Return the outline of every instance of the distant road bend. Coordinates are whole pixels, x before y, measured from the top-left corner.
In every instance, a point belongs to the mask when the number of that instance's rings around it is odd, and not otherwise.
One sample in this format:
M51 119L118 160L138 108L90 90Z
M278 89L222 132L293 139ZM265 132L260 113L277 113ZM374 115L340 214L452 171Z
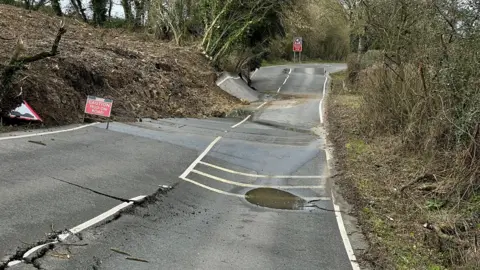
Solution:
M111 123L108 130L101 124L51 130L46 133L21 133L0 137L1 172L0 183L0 268L17 269L340 269L359 269L342 218L342 212L331 191L324 125L323 106L328 74L343 69L346 65L291 65L260 68L253 76L253 86L262 93L262 99L251 106L251 113L238 118L184 119L148 119L135 123ZM44 144L29 143L30 139Z

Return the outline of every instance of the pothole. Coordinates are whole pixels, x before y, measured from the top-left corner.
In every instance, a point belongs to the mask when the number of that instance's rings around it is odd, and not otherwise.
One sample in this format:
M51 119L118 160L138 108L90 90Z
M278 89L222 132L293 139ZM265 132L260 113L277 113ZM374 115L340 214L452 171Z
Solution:
M259 206L271 208L275 209L290 210L301 210L305 208L307 201L297 196L285 191L277 189L271 188L259 188L248 191L245 195L246 200L251 203Z

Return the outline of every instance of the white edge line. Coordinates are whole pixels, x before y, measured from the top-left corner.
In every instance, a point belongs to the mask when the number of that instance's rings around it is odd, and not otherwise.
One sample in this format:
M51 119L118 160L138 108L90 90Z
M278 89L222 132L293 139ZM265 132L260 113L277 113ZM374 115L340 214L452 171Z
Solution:
M125 202L121 204L120 204L113 208L89 220L71 229L70 230L71 234L75 234L84 230L90 227L115 214L125 208L133 204L135 202Z
M289 72L285 80L282 85L278 88L277 93L279 93L281 89L286 83L289 78L290 75L292 71L291 67L289 70Z
M142 200L147 197L143 194L142 196L138 196L131 199L130 198L130 202L125 202L95 217L69 230L69 232L61 234L57 237L62 241L66 239L69 235L78 233L113 215L118 212L138 201ZM58 241L53 241L48 243L37 246L27 251L23 256L24 259L31 255L36 251L48 245L58 243ZM15 264L23 262L19 261Z
M10 267L18 264L24 262L20 260L15 260L10 262L7 264L7 267Z
M46 243L32 248L26 252L24 254L22 258L24 258L24 259L28 257L28 256L32 254L36 251L42 248L51 244L59 243L57 242L59 241L54 241L52 242Z
M73 131L81 129L92 126L98 124L98 122L94 123L93 123L77 127L63 130L61 130L46 132L30 134L14 136L4 137L0 137L0 141L5 140L19 139L24 138L47 135L60 133Z
M235 128L240 125L244 123L246 121L252 116L250 115L247 116L247 117L240 122L232 126L231 127L231 128Z
M252 79L255 75L259 69L260 68L256 68L255 70L250 77Z
M225 168L212 164L205 162L201 161L198 163L207 166L226 172L233 174L241 175L250 177L263 178L271 178L292 179L323 179L328 177L320 176L312 176L286 175L263 175L246 173L240 172Z
M324 121L323 116L323 108L322 110L323 103L325 96L326 92L326 88L328 80L328 71L326 74L326 78L324 84L323 90L322 97L319 104L319 112L320 122L322 125Z
M207 147L197 158L180 176L181 179L185 178L201 160L213 147L213 146L223 137L219 136L207 146Z
M140 196L139 196L129 199L129 201L138 202L139 202L146 198L148 196L142 195Z
M289 68L289 73L287 74L291 74L291 73L293 69L291 68Z
M286 189L323 189L326 187L322 185L312 186L294 186L266 185L258 185L245 183L241 183L214 176L210 174L206 173L196 170L192 170L192 172L203 176L220 182L237 186L253 188L262 188L269 187L267 188Z
M226 81L230 79L232 79L236 80L241 78L237 76L237 77L228 76L221 81L217 83L217 87L218 86L222 84Z
M260 109L262 107L266 104L268 103L266 102L263 103L257 107L256 106L256 110Z
M336 219L342 239L342 240L353 270L360 270L360 268L355 255L349 239L348 234L345 227L341 213L340 207L336 204L336 201L333 192L332 193L333 203L335 214Z
M231 196L235 197L244 198L244 195L236 194L228 192L213 188L203 184L197 182L193 180L189 179L185 177L179 177L183 180L191 183L206 189L220 194Z

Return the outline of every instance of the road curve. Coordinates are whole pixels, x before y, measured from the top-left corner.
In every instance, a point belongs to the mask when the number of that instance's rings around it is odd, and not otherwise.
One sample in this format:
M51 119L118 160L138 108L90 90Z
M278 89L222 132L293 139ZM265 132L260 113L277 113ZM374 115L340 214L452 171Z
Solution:
M1 169L0 212L0 253L10 258L13 250L45 239L45 233L52 233L51 229L60 230L71 228L135 196L150 195L149 199L126 210L114 218L86 229L58 244L31 262L27 260L10 268L27 269L39 266L43 269L343 269L357 269L338 224L340 214L332 201L324 139L310 131L322 128L319 106L323 99L326 71L343 68L339 65L303 65L260 68L253 77L255 88L266 95L269 103L258 102L257 110L250 116L239 119L173 119L151 120L128 124L111 123L108 130L101 124L74 131L27 138L0 140ZM159 186L171 186L160 191Z

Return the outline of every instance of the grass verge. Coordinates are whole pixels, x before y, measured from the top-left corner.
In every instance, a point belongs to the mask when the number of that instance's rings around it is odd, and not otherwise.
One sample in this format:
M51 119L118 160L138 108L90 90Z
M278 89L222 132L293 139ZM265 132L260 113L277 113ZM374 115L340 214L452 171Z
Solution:
M336 162L335 166L338 173L335 182L340 188L341 193L354 208L356 215L370 246L361 259L370 263L374 269L477 269L475 265L460 268L454 265L466 265L460 260L473 261L465 257L473 255L458 247L460 241L455 232L448 232L448 228L456 230L460 227L454 224L460 220L459 216L463 209L476 208L472 213L478 210L473 202L468 206L447 206L444 201L436 199L440 189L431 187L437 184L437 172L439 178L446 174L449 162L440 162L438 157L433 157L405 150L398 136L364 134L360 125L361 109L365 102L360 94L346 89L344 83L346 72L332 74L332 84L330 93L327 99L327 107L329 138L335 147Z

